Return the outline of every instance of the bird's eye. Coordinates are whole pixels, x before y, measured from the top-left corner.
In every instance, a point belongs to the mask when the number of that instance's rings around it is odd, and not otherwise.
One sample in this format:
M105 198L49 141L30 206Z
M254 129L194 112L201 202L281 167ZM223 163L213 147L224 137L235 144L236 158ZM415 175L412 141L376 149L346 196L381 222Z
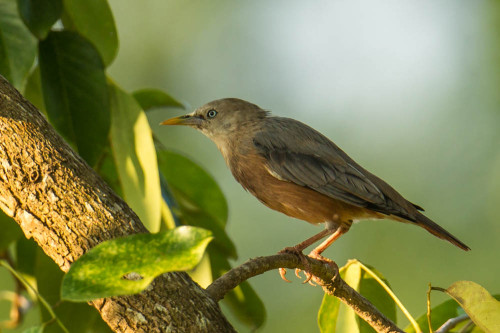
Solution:
M207 117L209 118L213 118L218 114L217 111L212 109L213 110L209 110L207 113Z

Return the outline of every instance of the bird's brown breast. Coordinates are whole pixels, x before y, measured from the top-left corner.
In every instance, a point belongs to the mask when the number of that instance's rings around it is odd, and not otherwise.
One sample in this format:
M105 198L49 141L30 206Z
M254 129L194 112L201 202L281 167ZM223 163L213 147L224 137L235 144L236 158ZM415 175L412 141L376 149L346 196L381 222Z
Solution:
M270 208L281 212L289 216L294 217L312 223L318 223L330 221L335 221L346 222L354 220L372 218L383 218L381 214L334 199L306 187L287 181L281 180L272 174L266 167L265 158L256 152L249 152L248 154L233 156L229 160L229 166L236 180L263 203Z

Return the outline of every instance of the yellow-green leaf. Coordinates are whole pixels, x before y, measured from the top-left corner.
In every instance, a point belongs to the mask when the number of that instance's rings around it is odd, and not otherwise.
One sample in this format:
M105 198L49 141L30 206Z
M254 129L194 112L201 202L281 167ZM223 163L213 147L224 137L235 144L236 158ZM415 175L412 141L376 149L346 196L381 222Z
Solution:
M191 269L201 260L206 247L212 238L209 231L195 227L183 226L170 230L154 234L138 234L101 243L74 262L68 272L63 279L61 293L63 299L80 302L88 301L99 298L133 294L143 291L158 275L171 271L179 271Z
M490 295L487 290L475 282L469 281L459 281L452 284L445 292L457 301L460 305L474 322L478 326L487 333L500 332L500 302Z
M340 269L340 275L350 286L368 299L378 309L391 320L396 322L396 301L393 296L388 291L388 284L380 272L356 260L349 260L347 264ZM318 324L322 333L341 332L375 332L372 328L355 314L351 308L342 303L336 298L325 294L318 315Z
M111 82L109 87L111 102L112 117L111 126L111 144L115 161L123 192L124 198L151 233L159 231L161 219L161 192L155 147L153 142L151 129L145 114L133 97Z

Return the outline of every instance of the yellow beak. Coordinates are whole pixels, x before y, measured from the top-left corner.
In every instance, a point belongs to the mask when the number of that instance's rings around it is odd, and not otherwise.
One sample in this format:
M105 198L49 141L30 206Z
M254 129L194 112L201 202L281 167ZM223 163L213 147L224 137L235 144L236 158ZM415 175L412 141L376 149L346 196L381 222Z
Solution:
M203 120L203 119L188 114L188 115L179 116L177 117L171 118L160 123L160 125L178 125L195 126L199 126Z

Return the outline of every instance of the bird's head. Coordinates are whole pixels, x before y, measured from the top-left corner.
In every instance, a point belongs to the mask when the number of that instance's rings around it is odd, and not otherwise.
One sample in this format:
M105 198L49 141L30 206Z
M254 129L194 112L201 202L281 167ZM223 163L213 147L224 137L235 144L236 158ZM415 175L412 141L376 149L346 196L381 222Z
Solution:
M251 131L258 126L259 122L267 116L268 112L263 110L256 105L240 99L232 98L226 98L210 102L198 108L192 113L162 121L161 125L184 125L192 127L199 130L208 137L218 144L222 141L231 140L236 135Z

